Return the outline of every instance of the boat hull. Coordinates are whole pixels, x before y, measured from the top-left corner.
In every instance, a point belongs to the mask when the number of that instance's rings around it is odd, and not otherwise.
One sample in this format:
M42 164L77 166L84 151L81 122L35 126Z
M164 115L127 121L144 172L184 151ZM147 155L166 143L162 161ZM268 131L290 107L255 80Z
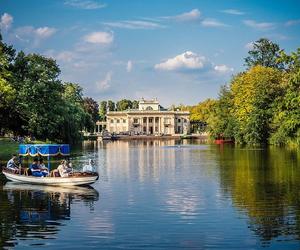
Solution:
M80 176L64 177L66 178L60 177L40 177L28 176L7 172L9 171L2 171L2 172L6 177L9 180L15 182L32 184L47 185L58 185L69 186L84 185L88 185L94 183L99 177L98 175L88 176Z

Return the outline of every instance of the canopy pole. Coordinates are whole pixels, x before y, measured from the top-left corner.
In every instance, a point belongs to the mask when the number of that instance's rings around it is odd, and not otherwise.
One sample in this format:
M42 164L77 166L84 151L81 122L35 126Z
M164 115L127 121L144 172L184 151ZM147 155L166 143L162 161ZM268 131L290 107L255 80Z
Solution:
M50 155L47 156L48 164L48 170L50 173Z

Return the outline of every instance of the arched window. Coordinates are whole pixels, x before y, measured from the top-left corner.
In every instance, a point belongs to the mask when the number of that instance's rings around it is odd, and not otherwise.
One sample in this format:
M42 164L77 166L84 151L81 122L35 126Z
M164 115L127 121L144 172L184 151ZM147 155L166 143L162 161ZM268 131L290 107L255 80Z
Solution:
M149 106L145 109L148 110L152 110L154 109L150 106Z

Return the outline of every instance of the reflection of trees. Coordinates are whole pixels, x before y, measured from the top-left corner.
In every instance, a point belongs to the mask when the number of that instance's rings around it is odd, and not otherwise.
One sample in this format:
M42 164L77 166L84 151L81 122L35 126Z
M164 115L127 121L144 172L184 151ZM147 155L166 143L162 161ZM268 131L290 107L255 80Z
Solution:
M249 227L258 235L262 238L263 242L267 242L274 238L285 237L293 237L299 239L300 235L300 197L299 193L300 183L300 171L299 167L300 157L299 153L276 148L271 148L267 150L247 150L239 149L233 150L227 147L220 148L220 169L221 183L223 190L231 195L234 205L241 210L247 213L249 217Z
M0 248L9 247L14 247L17 243L17 239L48 239L53 238L58 232L63 220L70 220L71 206L72 202L78 200L82 201L92 209L94 201L98 200L99 193L92 188L80 187L65 188L57 187L50 187L16 184L9 182L4 186L1 186L0 197Z

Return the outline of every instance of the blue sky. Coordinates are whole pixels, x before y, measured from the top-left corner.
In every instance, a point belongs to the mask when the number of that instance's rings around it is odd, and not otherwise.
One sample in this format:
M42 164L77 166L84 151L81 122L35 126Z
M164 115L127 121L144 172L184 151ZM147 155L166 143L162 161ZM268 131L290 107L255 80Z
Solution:
M255 0L251 1L159 0L54 0L34 1L0 0L1 30L4 41L27 53L36 52L56 59L62 70L61 80L79 83L84 89L84 94L98 101L109 99L116 100L124 98L134 99L145 98L158 98L165 107L174 104L195 104L208 98L216 98L221 84L227 83L233 75L243 70L243 63L252 42L262 37L266 37L277 43L288 52L296 50L300 45L300 1L263 1Z

